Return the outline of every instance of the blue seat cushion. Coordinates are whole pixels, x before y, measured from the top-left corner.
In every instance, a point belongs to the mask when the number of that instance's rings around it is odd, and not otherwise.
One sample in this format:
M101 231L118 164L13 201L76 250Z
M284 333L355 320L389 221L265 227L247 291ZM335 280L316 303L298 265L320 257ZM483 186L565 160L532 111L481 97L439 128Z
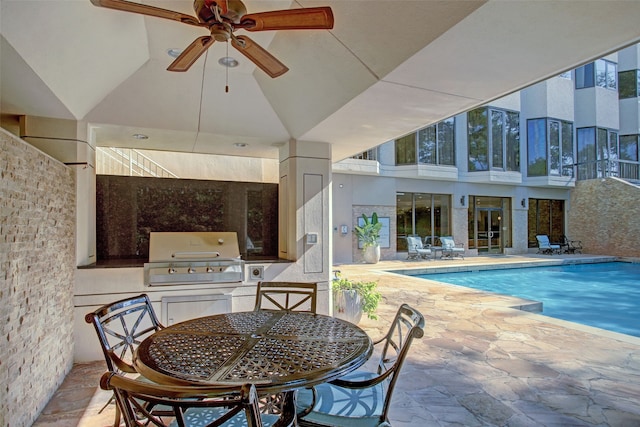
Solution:
M345 388L326 383L315 386L316 394L316 402L311 412L302 419L318 424L336 426L378 426L385 402L386 392L384 385L386 381L377 385L362 389L355 389ZM298 391L297 401L298 411L308 408L313 402L313 392L309 389L303 389ZM375 378L377 374L361 371L356 371L341 378L341 379L353 381L362 381Z
M203 427L220 418L223 414L227 412L226 408L211 407L209 408L191 408L186 411L184 417L186 427ZM242 427L248 425L244 410L223 424L223 426L230 427ZM267 414L261 414L262 421L264 426L267 427L274 425L279 419L279 415ZM170 427L177 427L178 425L175 420L171 422Z

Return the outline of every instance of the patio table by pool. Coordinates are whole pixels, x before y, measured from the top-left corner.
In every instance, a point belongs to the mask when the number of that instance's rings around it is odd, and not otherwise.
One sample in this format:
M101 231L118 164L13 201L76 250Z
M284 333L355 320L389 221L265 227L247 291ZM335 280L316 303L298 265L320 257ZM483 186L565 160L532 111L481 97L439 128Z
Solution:
M203 385L217 385L226 386L245 383L254 383L260 393L276 393L314 385L335 379L361 366L371 354L373 348L371 339L361 328L348 322L328 316L309 313L277 311L253 311L231 313L198 318L170 326L146 338L137 349L134 363L139 372L152 381L164 384Z

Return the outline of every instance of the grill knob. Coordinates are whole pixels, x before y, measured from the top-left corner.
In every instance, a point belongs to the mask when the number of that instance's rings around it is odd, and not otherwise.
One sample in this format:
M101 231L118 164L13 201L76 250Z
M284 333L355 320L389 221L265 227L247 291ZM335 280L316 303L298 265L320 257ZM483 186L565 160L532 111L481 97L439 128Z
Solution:
M187 274L192 274L196 272L196 270L192 267L190 266L187 271L189 273Z

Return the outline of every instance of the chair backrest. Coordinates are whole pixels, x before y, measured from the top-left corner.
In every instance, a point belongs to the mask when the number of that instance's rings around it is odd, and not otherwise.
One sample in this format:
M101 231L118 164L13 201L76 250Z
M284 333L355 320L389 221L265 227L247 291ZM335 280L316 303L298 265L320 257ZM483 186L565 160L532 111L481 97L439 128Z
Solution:
M195 425L211 427L225 425L246 425L250 427L259 427L263 425L258 405L258 398L255 385L247 384L233 388L190 386L170 386L138 381L113 372L107 372L101 377L100 385L103 390L113 390L127 427L148 426L166 427L170 425L186 426ZM159 404L172 409L161 417L152 413L150 409ZM276 420L278 416L270 416ZM175 418L174 424L170 424Z
M151 334L163 328L157 318L147 294L142 294L135 297L124 299L105 305L94 311L85 315L85 321L94 325L106 360L108 369L117 372L136 373L135 369L132 364L133 353L142 340Z
M573 240L569 239L566 235L562 235L562 239L563 245L566 245L571 248L581 249L582 245L581 241L577 240Z
M407 242L408 250L409 253L414 252L418 249L423 249L423 247L422 240L417 236L407 236L406 238Z
M386 389L386 393L381 420L386 420L393 391L401 368L403 364L413 339L423 337L425 321L423 315L418 311L406 304L401 304L387 333L379 342L383 344L378 365L378 370L379 378L384 377L387 382Z
M536 238L538 242L539 247L542 248L546 248L550 247L550 241L548 236L546 235L536 235Z
M298 311L316 313L317 301L317 283L313 282L259 282L257 288L255 305L254 310L273 310Z
M456 246L454 239L450 236L444 236L440 237L440 240L443 248L452 248Z

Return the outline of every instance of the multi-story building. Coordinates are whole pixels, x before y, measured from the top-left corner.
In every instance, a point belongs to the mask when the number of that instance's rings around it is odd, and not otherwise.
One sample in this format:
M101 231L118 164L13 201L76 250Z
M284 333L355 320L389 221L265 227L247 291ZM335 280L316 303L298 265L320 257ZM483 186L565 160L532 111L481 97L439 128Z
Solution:
M361 215L376 212L383 220L385 230L381 238L382 258L402 257L406 249L406 235L418 235L427 241L436 241L438 236L452 235L471 254L514 254L535 251L537 234L548 234L552 241L559 241L564 235L583 240L590 252L637 254L638 249L622 244L615 234L637 241L640 233L634 212L640 198L640 190L631 184L640 179L638 151L640 128L639 89L640 83L640 46L635 45L482 106L420 129L334 165L333 184L334 264L361 261L356 241L350 230Z

